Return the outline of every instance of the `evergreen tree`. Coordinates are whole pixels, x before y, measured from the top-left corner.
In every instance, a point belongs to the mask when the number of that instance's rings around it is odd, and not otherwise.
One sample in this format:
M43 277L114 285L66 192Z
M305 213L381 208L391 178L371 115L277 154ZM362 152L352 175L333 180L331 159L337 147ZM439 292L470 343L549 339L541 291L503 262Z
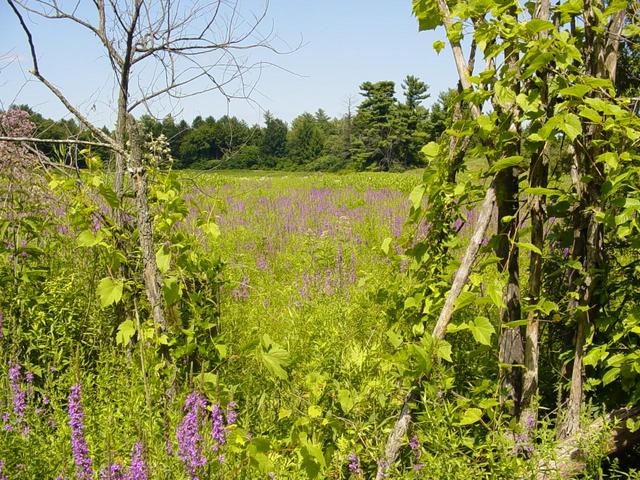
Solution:
M326 127L322 129L317 121L318 117L308 113L304 113L293 120L291 128L288 135L287 149L289 157L293 163L300 164L310 162L318 158L322 154L326 137L325 133L329 128L329 120L326 116Z
M286 145L288 128L286 122L274 117L268 110L265 114L265 125L260 146L262 154L269 157L276 157L283 158L286 154Z
M420 103L431 96L427 93L428 86L416 77L412 75L408 75L403 82L402 86L406 100L405 105L414 112L420 105Z

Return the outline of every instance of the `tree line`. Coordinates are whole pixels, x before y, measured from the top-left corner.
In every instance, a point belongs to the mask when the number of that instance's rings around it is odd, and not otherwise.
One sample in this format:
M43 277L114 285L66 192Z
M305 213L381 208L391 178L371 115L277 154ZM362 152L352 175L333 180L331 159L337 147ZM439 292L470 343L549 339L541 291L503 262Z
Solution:
M306 112L299 115L289 124L268 111L264 114L264 125L250 125L245 121L234 116L225 115L218 118L197 116L191 123L169 115L160 120L146 113L139 118L145 133L150 137L164 136L168 142L174 162L174 169L264 169L326 171L353 170L402 170L422 166L420 149L426 143L440 137L447 127L456 92L452 89L441 93L430 109L422 104L429 96L427 84L413 75L408 75L401 84L402 97L398 98L394 81L365 82L360 85L361 102L354 108L350 99L347 110L341 117L332 118L321 108L314 113ZM78 138L91 137L75 120L54 120L46 118L23 104L20 108L29 112L40 136L53 139ZM43 154L59 157L67 153L51 146L45 146ZM110 153L99 151L106 159ZM109 128L103 127L104 133L109 133Z

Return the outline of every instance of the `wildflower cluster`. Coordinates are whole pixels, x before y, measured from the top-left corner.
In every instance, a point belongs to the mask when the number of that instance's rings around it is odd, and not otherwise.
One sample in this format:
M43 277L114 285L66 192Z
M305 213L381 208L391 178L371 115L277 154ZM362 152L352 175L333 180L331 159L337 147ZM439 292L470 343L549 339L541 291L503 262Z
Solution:
M183 408L185 414L177 429L176 434L178 445L178 456L185 467L192 480L198 480L207 462L207 458L205 454L205 440L201 432L206 426L206 418L205 413L207 405L207 400L203 395L197 392L193 392L188 395ZM224 463L225 457L221 450L226 443L230 427L237 422L236 402L231 401L227 407L226 414L218 404L213 404L211 408L211 451L216 454L218 463Z

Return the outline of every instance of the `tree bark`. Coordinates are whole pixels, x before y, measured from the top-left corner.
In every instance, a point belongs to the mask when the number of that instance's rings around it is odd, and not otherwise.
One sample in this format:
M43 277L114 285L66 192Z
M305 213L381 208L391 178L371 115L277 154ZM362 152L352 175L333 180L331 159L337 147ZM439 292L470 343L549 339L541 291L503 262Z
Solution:
M143 262L145 290L150 305L153 318L156 326L163 330L167 328L162 291L162 279L157 266L153 236L153 224L148 203L148 187L146 173L142 160L142 139L139 127L130 116L129 135L131 147L131 162L130 171L134 182L138 232L139 230L139 240Z
M434 338L439 340L443 339L454 310L454 305L468 279L470 272L491 220L494 208L495 198L495 190L493 182L487 190L479 214L479 218L474 233L466 250L460 266L455 275L444 305L432 334ZM415 385L406 395L400 414L389 435L386 444L384 458L380 461L376 476L376 480L385 478L387 468L395 462L411 420L410 404L414 401L416 393Z
M530 424L536 424L538 411L536 405L538 392L539 374L539 312L531 311L528 315L525 336L524 367L521 420L526 420ZM546 219L545 207L546 195L532 195L530 203L531 231L531 243L541 252L545 251L544 226ZM548 183L548 144L544 143L530 163L529 176L529 185L533 188L546 188ZM529 304L533 305L539 303L542 287L542 278L543 258L542 254L531 250L530 255L528 291ZM534 11L534 18L548 21L550 16L550 0L539 0ZM544 72L540 74L541 90L541 99L546 108L548 119L553 113L550 107L546 82L547 76ZM548 36L548 31L544 30L537 35L541 39Z
M576 432L571 436L558 444L553 453L552 458L543 458L536 463L536 480L548 480L569 479L578 475L587 468L589 448L599 447L598 451L608 455L621 452L637 444L640 439L640 430L633 432L628 428L626 420L631 419L637 420L640 415L640 407L629 407L620 409L597 419L588 426ZM607 431L608 426L614 421L618 425L613 427L611 431Z

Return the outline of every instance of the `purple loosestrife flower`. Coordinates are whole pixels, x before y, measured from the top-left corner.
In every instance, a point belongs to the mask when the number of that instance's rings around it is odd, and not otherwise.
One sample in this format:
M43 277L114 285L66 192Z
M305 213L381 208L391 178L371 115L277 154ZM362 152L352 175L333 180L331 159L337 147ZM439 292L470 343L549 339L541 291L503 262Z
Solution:
M534 416L533 415L529 415L525 418L525 422L524 423L526 428L530 430L534 429L536 425L536 420Z
M188 395L183 408L185 415L176 432L178 444L178 456L184 465L192 480L199 480L199 476L203 468L207 461L202 452L202 444L203 440L200 431L200 426L202 418L202 413L206 407L206 400L199 392L193 392Z
M211 414L212 418L212 425L211 436L214 442L213 447L213 451L217 453L221 446L225 444L226 438L226 430L224 424L223 413L221 408L215 403L212 408Z
M415 435L409 440L409 445L416 459L416 460L420 458L421 454L420 447L420 443L419 439L417 435Z
M26 408L26 392L22 389L21 382L21 366L16 362L10 362L9 367L8 374L10 387L12 398L13 411L15 416L16 423L18 424L22 423Z
M227 414L226 412L227 425L232 425L236 423L237 419L237 414L236 410L237 406L236 402L232 401L227 405Z
M73 458L76 468L76 478L79 480L89 480L93 477L92 461L89 455L89 451L87 443L84 436L84 413L81 401L82 397L81 387L78 383L71 387L71 391L68 400L69 425L71 430L71 442Z
M143 457L143 448L141 443L137 442L134 446L132 451L131 458L131 463L128 474L126 480L148 480L148 469Z
M349 464L348 466L349 470L353 475L360 476L362 475L362 471L359 457L353 452L349 454Z

